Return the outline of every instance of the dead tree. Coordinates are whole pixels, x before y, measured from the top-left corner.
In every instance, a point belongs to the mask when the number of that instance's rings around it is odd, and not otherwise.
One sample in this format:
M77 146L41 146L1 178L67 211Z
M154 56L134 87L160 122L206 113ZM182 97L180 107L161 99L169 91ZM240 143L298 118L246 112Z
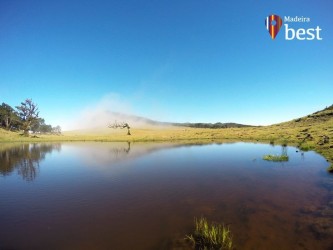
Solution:
M128 123L124 122L118 123L116 120L113 124L109 124L108 127L111 128L115 128L113 129L120 128L122 129L127 128L127 135L131 135L130 131L130 127Z

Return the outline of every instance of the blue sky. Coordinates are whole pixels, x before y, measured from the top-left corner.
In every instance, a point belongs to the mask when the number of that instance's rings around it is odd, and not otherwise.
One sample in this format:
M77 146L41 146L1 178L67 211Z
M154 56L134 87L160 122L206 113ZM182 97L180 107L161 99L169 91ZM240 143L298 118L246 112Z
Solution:
M233 122L262 125L285 121L319 110L333 103L333 31L331 15L333 8L332 1L271 1L267 2L246 0L241 1L203 0L175 0L77 1L32 1L0 0L0 101L15 106L28 97L39 105L40 115L53 125L61 125L65 129L69 127L70 121L83 111L93 112L94 107L143 116L156 120L182 122ZM311 17L311 23L288 25L297 28L314 28L320 25L322 41L285 41L283 27L274 41L265 28L265 18L270 14Z

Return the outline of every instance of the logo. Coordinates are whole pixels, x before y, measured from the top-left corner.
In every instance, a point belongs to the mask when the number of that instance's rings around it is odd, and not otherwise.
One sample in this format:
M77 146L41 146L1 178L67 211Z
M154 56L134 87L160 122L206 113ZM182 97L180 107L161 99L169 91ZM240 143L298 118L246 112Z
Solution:
M318 25L315 27L312 26L310 17L297 16L293 17L289 16L284 16L284 20L282 22L282 18L279 16L274 14L266 17L265 22L265 26L271 37L274 41L282 26L282 24L284 21L285 39L286 41L294 40L298 40L300 41L305 40L309 41L314 40L323 40L321 33L322 29ZM299 27L301 24L301 28Z
M266 28L273 39L275 39L275 38L279 32L282 25L282 19L277 15L269 15L271 16L267 16L265 22Z

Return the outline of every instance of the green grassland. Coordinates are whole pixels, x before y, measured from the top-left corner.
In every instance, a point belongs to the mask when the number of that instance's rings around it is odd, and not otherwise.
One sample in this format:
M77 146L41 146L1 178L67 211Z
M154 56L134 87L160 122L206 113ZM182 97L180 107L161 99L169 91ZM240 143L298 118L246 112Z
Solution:
M226 140L241 141L259 141L274 144L289 145L298 146L302 151L313 150L323 155L329 162L333 163L333 105L325 109L314 113L310 115L287 122L268 126L214 129L210 128L197 128L170 126L150 126L146 128L131 128L131 135L127 135L127 130L107 128L66 132L60 135L32 135L26 138L17 132L12 132L0 129L0 142L43 142L76 141L127 141L136 142L169 141L178 142L182 141L187 142L191 141L212 142L221 142ZM330 169L333 170L333 164Z

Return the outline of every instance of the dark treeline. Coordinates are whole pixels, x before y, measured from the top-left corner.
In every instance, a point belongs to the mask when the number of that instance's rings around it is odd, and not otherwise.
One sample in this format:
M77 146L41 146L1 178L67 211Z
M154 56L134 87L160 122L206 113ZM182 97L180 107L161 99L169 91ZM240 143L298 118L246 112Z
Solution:
M52 127L51 125L46 124L44 119L39 116L38 106L34 103L33 103L31 99L27 99L19 105L14 108L7 104L3 102L0 107L0 128L13 131L21 131L21 129L26 136L29 132L36 133L50 133L61 134L61 126Z

